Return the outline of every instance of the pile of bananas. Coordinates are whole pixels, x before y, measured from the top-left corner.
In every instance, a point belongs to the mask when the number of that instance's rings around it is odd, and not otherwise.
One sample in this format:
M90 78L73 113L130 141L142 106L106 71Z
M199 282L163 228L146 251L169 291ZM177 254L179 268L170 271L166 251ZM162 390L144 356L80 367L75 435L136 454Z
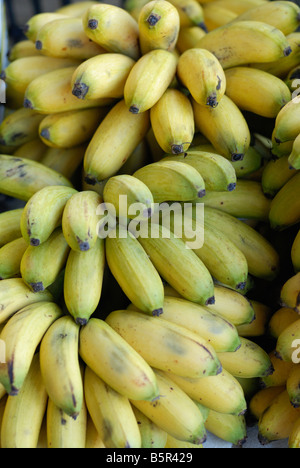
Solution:
M123 7L92 1L79 2L52 12L33 16L23 29L28 39L12 47L9 64L1 73L7 92L6 114L0 129L0 193L14 199L20 207L0 213L0 447L6 448L202 448L209 433L240 447L247 439L248 416L258 424L261 444L290 437L289 446L300 448L300 364L294 362L295 341L300 335L300 233L293 234L300 222L300 103L295 96L300 59L300 9L293 2L258 0L128 0ZM294 237L290 253L294 276L284 281L277 303L282 308L275 313L266 296L255 296L259 284L274 295L282 279L281 254L272 235L281 231ZM189 230L177 230L186 218L182 210L189 204ZM268 137L258 128L262 119L272 125ZM194 237L203 236L203 245L186 248ZM277 341L271 351L260 339L267 337ZM164 211L169 213L169 227L161 221ZM131 211L135 203L144 208L139 213ZM258 122L254 131L249 114ZM150 235L138 235L142 228Z

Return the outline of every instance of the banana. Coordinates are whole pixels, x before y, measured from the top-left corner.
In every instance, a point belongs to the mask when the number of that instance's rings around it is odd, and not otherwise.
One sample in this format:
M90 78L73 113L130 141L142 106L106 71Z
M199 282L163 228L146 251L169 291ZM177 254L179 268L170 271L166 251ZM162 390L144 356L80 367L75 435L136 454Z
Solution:
M135 64L131 70L125 84L124 91L124 97L126 105L130 112L134 114L142 113L152 108L159 100L170 85L176 73L177 64L178 60L173 53L162 49L157 49L149 52L141 57Z
M300 132L299 110L300 102L296 99L292 99L281 109L276 118L275 125L272 137L272 141L278 144L285 143L289 141L294 141Z
M140 411L136 407L132 407L135 416L140 430L141 436L142 441L141 448L145 449L146 448L156 449L161 448L165 448L167 442L168 434L159 427Z
M259 301L251 300L251 303L253 307L255 315L255 318L252 323L248 324L244 324L237 327L237 331L239 336L252 338L257 337L265 336L268 326L270 318L272 314L272 309L267 305Z
M77 324L84 326L96 310L99 304L102 294L105 263L105 248L103 239L97 239L95 245L87 252L79 252L72 250L69 254L66 265L64 279L64 298L67 309Z
M120 394L113 389L98 376L88 367L85 369L84 385L86 402L88 411L106 448L117 448L121 449L128 448L141 448L142 440L137 421L129 400L126 396Z
M28 245L22 236L21 238L15 240L8 243L0 248L0 280L2 280L16 277L20 277L20 268L21 260L28 246Z
M224 95L216 108L212 108L208 106L203 106L199 104L193 99L192 101L196 128L207 138L214 147L218 153L232 161L238 161L242 160L250 145L250 131L247 123L243 115L240 110L230 98Z
M269 0L243 0L242 2L239 0L214 0L215 4L221 7L226 8L235 13L239 15L255 7L262 5L263 5ZM204 4L211 3L212 0L202 0L203 5Z
M198 445L200 445L205 442L207 437L202 413L193 400L173 381L162 372L155 370L161 397L154 402L138 401L131 401L132 405L140 411L156 425L176 439Z
M202 378L209 375L217 375L221 370L219 361L216 357L216 353L211 345L204 339L197 334L181 326L163 319L148 316L139 312L128 310L123 310L111 312L106 319L107 324L111 326L131 346L140 354L151 367L186 377L195 378Z
M125 84L129 74L135 62L132 58L122 54L108 53L98 55L87 60L80 64L73 74L71 82L72 91L73 95L82 100L87 99L95 99L111 97L112 98L123 98Z
M289 155L281 157L277 159L268 161L266 165L263 170L262 175L261 182L263 191L266 196L270 198L274 198L275 196L283 187L296 173L296 169L291 169L291 165L289 159Z
M286 229L291 226L297 224L300 220L300 203L299 205L300 198L299 194L300 184L299 185L300 177L300 173L296 173L280 190L273 199L271 203L269 215L269 220L272 228L276 230L282 230Z
M14 151L13 156L17 158L24 158L36 161L37 162L41 162L41 161L48 149L48 147L43 143L39 137L19 147Z
M300 320L298 319L285 328L280 334L277 340L276 347L276 354L279 359L290 362L296 362L297 364L299 354L298 347L299 349L300 329Z
M0 246L3 246L10 242L11 242L21 237L20 221L23 212L23 208L19 208L14 210L6 211L0 213Z
M254 378L263 377L269 375L273 372L273 366L269 356L265 350L259 345L253 341L243 337L240 337L241 347L233 353L228 352L222 353L217 353L219 359L222 365L222 367L236 377L249 378Z
M226 90L226 79L224 71L220 63L213 53L205 49L199 48L192 48L182 53L178 61L177 74L180 81L188 90L196 102L203 106L208 106L213 108L217 107L224 95Z
M206 430L211 433L217 437L238 447L242 447L247 439L247 430L245 416L243 415L238 415L224 414L217 412L213 410L210 410L207 420L205 423Z
M288 448L299 448L300 446L300 437L299 435L300 431L299 427L300 423L300 419L299 417L293 425L288 438Z
M194 0L173 0L169 2L177 8L179 14L180 20L180 27L185 27L195 25L202 29L205 33L207 30L204 19L204 14L202 6L200 3Z
M169 201L186 202L192 201L197 198L202 199L206 192L204 179L197 169L187 164L183 161L171 160L173 161L160 161L143 167L134 173L134 177L138 179L148 187L152 194L155 203L161 203Z
M293 143L292 151L288 157L289 168L292 169L291 171L293 174L295 170L299 170L300 168L300 151L299 147L300 139L300 132L299 134L295 139Z
M272 363L273 369L274 369L272 374L268 376L262 377L260 380L260 384L264 387L269 388L267 387L272 387L285 386L287 382L287 379L294 365L292 362L283 361L277 357L276 351L274 350L269 353L270 359Z
M21 390L30 367L35 352L42 339L43 336L52 323L58 319L62 314L61 308L52 302L41 302L43 303L32 304L22 309L10 318L1 333L1 339L6 345L6 360L5 364L1 364L1 381L8 394L13 396L18 395Z
M298 28L300 21L300 9L298 5L292 2L286 1L273 1L253 8L239 15L234 21L261 21L281 30L286 35L293 33Z
M90 415L88 413L87 418L87 425L86 444L86 448L89 449L105 448L104 444L96 428Z
M285 386L269 387L260 389L253 395L249 402L248 409L249 407L249 414L253 420L257 423L263 413L270 405L273 400L281 393L285 390Z
M82 17L82 16L86 11L86 10L92 6L96 5L99 2L95 1L91 1L83 0L85 1L81 1L74 3L76 4L66 4L58 9L57 8L56 13L61 14L72 17Z
M197 26L187 26L185 27L181 27L179 33L176 45L176 49L182 54L187 50L194 47L198 42L206 33L205 31Z
M292 404L295 408L299 408L300 406L300 396L299 392L300 386L299 387L300 377L300 365L298 364L294 364L291 369L286 381L286 387L290 400Z
M150 117L153 131L156 139L161 148L167 153L174 154L180 154L186 152L189 148L194 136L195 129L193 109L189 99L181 90L171 88L166 90L159 100L150 110Z
M237 379L230 374L230 373L223 369L219 375L215 376L204 377L200 379L190 379L166 372L166 375L172 380L192 399L210 410L213 410L225 414L229 414L240 415L246 413L247 405L243 390Z
M11 114L6 117L2 122L0 126L0 141L1 145L6 146L12 146L17 148L23 144L28 142L38 137L38 130L40 123L43 118L44 117L37 112L29 109L20 108Z
M65 413L75 419L79 416L83 403L84 395L82 378L78 356L79 338L79 333L80 327L76 324L71 316L67 315L57 319L47 330L41 341L40 348L40 363L41 371L46 389L49 397L53 403Z
M64 411L57 407L53 401L49 398L46 412L47 424L47 440L48 448L58 449L62 449L66 448L71 449L84 449L86 446L87 418L87 409L84 401L79 415L76 420L67 415Z
M57 228L44 243L38 246L29 245L22 259L20 268L23 281L31 288L33 292L39 292L44 290L54 283L60 273L65 267L70 249L65 239L61 228Z
M32 109L42 114L49 115L49 114L96 107L104 107L109 105L113 102L113 98L102 98L91 100L79 100L72 94L71 81L73 75L77 68L76 66L74 67L61 68L44 74L33 80L28 86L25 93L24 104L25 108Z
M53 114L44 118L41 122L39 128L39 134L40 138L47 146L57 148L71 148L87 142L91 139L107 112L106 108L94 108L90 109L87 109L75 111L70 111L65 113Z
M217 0L212 2L205 3L202 5L203 9L205 22L208 32L213 30L230 22L234 20L238 15L234 12L222 5L223 4L219 5Z
M84 160L84 167L85 177L88 182L94 185L116 174L126 162L132 154L135 149L146 136L151 126L150 121L150 112L144 112L138 115L133 114L129 112L124 100L122 100L115 104L103 120L98 129L91 140L86 152Z
M144 5L140 13L138 21L139 29L139 38L141 51L143 55L154 49L162 49L170 51L174 50L176 46L180 29L180 17L177 8L170 2L163 0L154 0Z
M139 43L139 29L137 21L125 10L118 6L106 4L97 4L89 8L83 16L83 25L85 33L89 39L98 44L108 52L120 53L128 56L135 60L139 58L141 53Z
M99 221L97 214L98 207L103 201L102 197L95 192L91 191L82 191L73 194L67 201L64 207L62 215L62 228L64 236L70 248L77 252L85 252L92 248L96 245L98 234L97 229L97 225Z
M279 255L272 244L263 236L253 228L240 220L229 214L216 209L205 206L204 215L206 220L221 230L236 244L244 254L247 260L249 273L255 277L272 281L277 275L279 271Z
M272 442L288 438L294 425L299 418L300 414L300 409L296 409L292 406L285 388L279 395L272 400L270 404L261 416L258 422L258 429L259 433L258 436L259 442L263 445L267 445Z
M40 371L39 354L36 354L33 359L28 373L19 395L15 396L9 396L7 400L3 417L1 429L1 448L37 448L41 428L46 410L48 396L46 390Z
M119 227L110 233L106 240L106 257L109 268L124 293L133 304L145 313L155 316L159 316L163 313L164 291L163 284L158 272L154 266L140 242L129 232Z
M91 318L87 325L81 329L79 339L79 352L82 359L91 370L108 385L117 392L125 397L152 401L158 397L158 388L156 379L153 371L140 354L110 326L108 322L95 318Z
M293 266L296 273L300 272L300 230L299 230L293 242L291 252L291 257Z
M28 40L35 44L38 32L42 28L48 23L60 19L66 18L66 15L56 12L42 12L44 13L39 13L32 16L27 22L24 27L24 33Z
M62 18L50 22L41 27L36 36L36 48L41 51L42 54L46 56L62 58L71 58L82 61L106 52L100 45L89 39L85 32L81 18Z
M282 307L275 311L269 321L268 328L268 335L277 340L281 333L291 324L299 319L299 315L297 311L288 307Z
M47 241L57 226L61 225L63 213L67 202L77 191L71 187L57 186L50 186L42 189L34 194L28 201L23 210L20 223L22 235L27 244L35 247L40 245Z
M203 178L206 190L211 191L230 191L235 190L237 181L236 171L230 161L218 154L206 151L202 151L201 147L194 146L196 147L190 147L185 153L176 155L165 155L159 162L170 161L174 161L183 162L190 165L196 169L197 169Z
M218 28L208 33L198 42L197 47L203 48L213 52L218 59L224 69L226 69L250 63L271 62L287 56L291 53L291 48L286 37L280 30L260 21L234 21ZM240 38L236 42L236 37ZM230 54L227 53L230 49Z
M40 51L36 50L35 43L30 40L25 39L18 42L12 45L11 49L9 50L8 55L9 62L12 62L21 58L27 57L40 56L42 56L41 55Z
M71 178L73 181L73 176L77 177L76 176L76 172L83 162L88 143L84 143L84 144L70 148L54 148L48 147L45 153L40 162L45 166L57 172L65 177L70 180Z
M150 164L152 161L150 152L150 148L148 146L147 140L145 137L134 150L129 158L123 166L122 166L118 172L118 175L125 174L129 175L133 175L136 171L145 165Z

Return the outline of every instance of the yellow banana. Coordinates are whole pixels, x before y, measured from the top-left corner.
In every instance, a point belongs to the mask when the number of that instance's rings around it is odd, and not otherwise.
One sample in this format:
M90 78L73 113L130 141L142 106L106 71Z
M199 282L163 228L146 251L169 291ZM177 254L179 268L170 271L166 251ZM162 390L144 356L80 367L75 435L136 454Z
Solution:
M293 143L292 151L288 157L289 168L291 169L291 173L293 174L295 170L299 170L300 168L300 151L299 147L300 139L300 132L299 134L295 139Z
M97 210L103 201L101 197L96 192L88 191L83 191L71 194L64 207L62 215L62 228L64 236L70 248L75 251L79 252L86 251L95 246L98 237L97 226L99 219L97 215Z
M48 448L59 449L84 449L86 446L87 418L87 409L84 401L79 415L76 420L67 415L64 411L57 407L53 401L49 398L46 412L47 422L47 440Z
M266 165L263 170L262 175L261 182L263 191L267 197L272 198L276 195L283 186L296 174L296 170L291 169L289 159L289 155L281 157L277 159L268 161Z
M234 377L251 378L257 378L266 376L273 372L273 367L269 356L265 350L259 345L253 341L243 337L240 337L241 347L236 351L232 353L228 352L222 353L217 353L219 359L224 369L231 373Z
M16 277L20 277L20 268L21 260L28 246L28 245L22 236L21 238L15 240L8 243L0 248L0 280L2 280Z
M268 334L273 338L277 340L281 333L292 323L298 320L299 318L298 312L288 307L282 307L275 311L269 321L268 328Z
M295 408L299 408L300 406L300 396L299 392L300 386L299 387L300 379L300 365L298 364L294 364L291 369L286 381L286 387L290 400L292 404Z
M259 440L262 445L266 445L274 441L288 438L294 424L300 418L300 409L296 409L292 406L285 388L279 395L272 400L270 404L262 414L258 422Z
M39 354L36 354L33 358L32 363L19 395L15 396L9 396L7 400L3 417L1 431L1 448L37 448L41 428L46 410L48 396L46 390L40 371Z
M243 0L242 2L239 0L214 0L214 1L218 6L222 6L223 8L227 8L231 11L239 15L255 7L265 4L268 0ZM202 0L203 4L209 3L213 0Z
M190 146L194 136L195 129L193 109L189 99L183 92L177 89L167 89L156 104L150 109L150 117L153 131L156 139L161 148L167 153L174 154L180 154L186 152Z
M125 10L115 5L105 4L97 4L89 8L83 16L83 24L85 33L89 39L102 47L109 52L120 53L128 56L135 60L140 57L139 34L138 22Z
M0 141L1 145L6 146L12 146L17 147L34 139L38 137L38 131L39 125L43 117L37 112L30 109L21 108L6 117L2 122L0 126Z
M9 52L8 57L9 61L12 62L21 58L27 57L40 56L42 56L41 55L40 51L36 50L35 44L33 41L25 39L18 42L13 45L12 46Z
M172 160L168 161L160 161L143 167L134 173L134 176L145 184L152 193L153 197L155 203L161 203L169 201L179 201L186 202L195 200L197 198L202 198L206 193L204 179L197 169L187 164L183 161Z
M203 444L196 445L196 444L191 443L183 441L176 439L168 434L167 435L167 441L165 447L165 449L171 448L172 449L193 449L197 448L199 449L203 449Z
M87 418L87 425L86 444L86 448L89 449L105 448L105 446L96 428L90 415L88 413Z
M251 303L253 307L255 315L255 318L252 323L248 324L244 324L237 327L237 329L239 336L254 338L255 337L265 336L268 326L271 315L272 309L267 305L259 301L251 300Z
M170 85L176 73L177 59L173 53L162 49L157 49L149 52L141 57L135 64L131 70L125 84L124 91L124 97L126 105L130 112L134 114L142 113L153 107L159 100Z
M204 377L200 379L190 379L178 376L172 373L166 373L187 395L195 401L200 403L210 410L211 409L224 414L243 414L246 412L247 406L243 390L237 379L230 374L230 373L223 369L219 375L215 376Z
M109 268L124 293L133 304L145 313L155 316L160 316L163 312L164 291L163 284L158 272L140 243L130 232L119 227L110 233L106 240L106 257Z
M263 413L270 405L273 400L281 393L285 390L285 386L269 387L260 389L253 395L249 402L249 414L253 420L257 423Z
M179 14L180 20L180 26L183 27L194 25L198 26L200 28L206 32L207 30L204 19L204 14L202 6L200 3L194 0L171 0L170 3L177 8Z
M62 314L61 308L52 302L44 302L42 303L32 304L22 309L10 318L10 319L4 327L1 333L1 340L5 341L6 349L6 355L5 364L1 364L1 381L9 395L18 395L22 387L29 370L34 354L41 341L43 336L52 323L58 319Z
M291 254L292 262L295 272L300 272L300 229L298 233L296 236L292 245Z
M79 352L82 359L91 370L117 392L125 397L153 401L158 395L158 390L156 378L152 370L140 354L107 323L101 319L91 318L87 325L81 329L79 338L80 342Z
M234 21L218 28L208 33L198 42L197 47L203 48L213 52L218 59L224 69L255 62L271 62L287 56L291 53L291 48L286 37L280 30L260 21ZM230 49L230 54L227 53ZM235 39L239 37L238 41Z
M177 8L170 2L163 0L154 0L147 3L141 10L138 21L139 29L139 40L142 54L147 54L150 50L161 49L172 51L175 49L180 29L180 17Z
M100 301L102 293L105 264L105 254L104 241L101 239L97 239L95 245L87 252L79 252L72 250L69 254L65 269L64 282L64 298L67 309L74 319L77 324L81 325L85 325L96 310Z
M238 447L242 447L246 441L247 437L247 430L245 416L243 415L238 415L224 414L217 412L213 410L210 410L207 420L205 423L206 430L213 434L217 437Z
M20 221L23 212L23 208L13 209L15 210L5 211L0 214L0 246L4 246L8 243L21 237Z
M24 27L24 33L28 40L35 44L38 32L44 26L49 23L58 19L62 19L66 18L66 15L56 12L42 12L44 13L39 13L32 16L27 22Z
M206 24L208 32L211 31L232 21L235 20L238 15L225 6L224 6L217 1L211 1L202 5L203 8L205 24Z
M132 175L139 169L145 165L150 164L152 161L149 148L145 137L134 150L129 158L123 166L122 166L118 172L118 175L124 174L128 175Z
M84 395L82 378L79 361L78 346L80 329L71 316L67 315L57 319L48 329L42 339L40 345L40 361L41 371L46 389L49 397L56 406L76 420L82 408Z
M87 147L87 143L70 148L54 148L48 147L45 153L40 162L45 166L57 172L67 178L72 180L78 169L82 164Z
M213 53L205 49L197 48L192 48L182 53L178 61L177 72L178 77L181 82L188 90L191 94L194 100L199 104L215 108L223 97L226 90L226 79L224 71L220 63Z
M173 437L177 439L199 445L205 442L206 438L206 433L203 416L196 404L179 386L162 372L156 370L155 373L158 383L161 397L154 402L138 401L131 401L132 405L140 411L155 424Z
M41 162L41 161L48 149L48 147L43 143L39 137L29 142L22 145L15 150L13 154L16 158L24 158L33 160L37 162Z
M293 368L294 364L291 362L284 361L278 358L275 349L268 354L272 363L273 369L274 369L272 374L268 376L262 377L260 380L262 387L273 387L282 386L286 385L288 376Z
M300 428L299 430L300 423L300 419L299 417L293 425L288 438L288 448L299 448L300 446Z
M67 202L77 191L71 187L57 186L50 186L42 189L32 196L25 206L22 215L20 224L22 235L27 244L34 246L38 246L48 240L55 228L61 225L63 213Z
M50 22L41 27L36 36L36 47L44 55L52 57L65 58L73 58L77 60L85 60L106 52L100 45L89 39L84 30L84 27L81 18L61 18Z
M79 1L75 3L65 5L56 10L56 14L57 13L72 17L82 17L82 16L86 11L86 10L92 6L96 5L99 2L95 1L91 1L85 0L83 1Z
M181 27L179 33L176 45L176 49L182 54L187 50L195 46L198 42L206 33L205 31L197 26L188 26L184 27Z
M72 91L73 95L80 99L95 99L111 97L114 98L122 98L124 93L124 87L130 71L135 63L133 59L125 55L116 53L100 54L85 61L78 66L74 73L71 81Z
M141 436L137 422L128 398L120 394L114 390L108 385L89 368L87 367L85 373L85 378L84 382L87 407L96 428L107 448L141 448Z
M31 109L35 110L41 114L49 114L96 107L105 107L113 102L113 98L102 98L91 100L79 100L72 94L71 81L73 75L77 68L78 67L68 67L55 70L44 74L33 80L26 89L24 101L25 108Z
M142 443L140 448L150 448L152 449L165 448L167 442L168 434L159 427L140 411L135 407L133 405L133 411L137 421L141 435Z
M104 119L95 133L87 149L84 161L84 169L87 181L94 185L116 174L126 162L132 154L135 149L145 137L148 132L151 125L149 112L145 112L139 115L135 115L129 112L124 100L121 100L113 107Z
M139 312L128 310L115 311L108 315L106 322L119 334L140 354L151 367L162 370L172 372L183 377L198 378L202 378L209 375L217 375L220 371L220 363L212 346L204 339L194 332L176 324L163 319L148 316Z
M235 161L242 160L250 145L250 131L247 123L243 115L240 110L230 98L224 95L216 108L212 108L208 106L203 106L197 103L194 99L192 100L194 112L195 124L197 129L207 138L217 151L220 154L230 160Z
M299 351L300 329L300 320L298 319L285 328L280 334L277 340L276 347L276 354L278 357L280 359L291 362L291 361L297 364L299 359Z
M60 272L64 269L70 249L65 239L61 228L57 228L44 243L38 246L34 246L30 245L23 256L21 263L21 274L24 282L35 292L39 292L46 289L55 282Z
M294 141L300 132L299 110L300 102L296 99L292 99L281 109L276 118L274 131L272 137L272 139L275 143L280 144L290 141Z
M270 209L269 216L270 223L272 228L278 230L283 230L289 227L298 223L300 219L300 197L299 193L300 185L300 173L296 173L280 190L272 200Z

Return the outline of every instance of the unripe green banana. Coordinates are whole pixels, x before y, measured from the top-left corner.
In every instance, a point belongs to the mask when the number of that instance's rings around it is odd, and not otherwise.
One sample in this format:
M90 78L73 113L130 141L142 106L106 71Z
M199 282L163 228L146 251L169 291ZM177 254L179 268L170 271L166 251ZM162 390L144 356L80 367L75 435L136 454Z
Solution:
M0 246L3 246L10 242L15 240L21 237L20 221L23 212L23 208L7 211L0 213Z
M34 139L38 136L38 129L41 121L44 117L37 112L29 109L20 108L9 115L3 120L0 126L0 144L4 146L12 146L17 147Z
M28 246L25 240L21 237L8 243L0 248L0 280L8 279L15 277L20 277L20 268L21 260Z

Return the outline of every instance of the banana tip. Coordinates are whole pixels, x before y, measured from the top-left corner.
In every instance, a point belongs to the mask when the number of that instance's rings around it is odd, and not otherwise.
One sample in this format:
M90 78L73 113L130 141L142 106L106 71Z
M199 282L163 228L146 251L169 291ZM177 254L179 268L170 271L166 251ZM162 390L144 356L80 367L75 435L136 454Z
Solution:
M198 27L199 27L206 33L208 33L208 30L206 25L204 21L203 21L199 23L198 22Z
M98 20L94 19L90 19L88 22L88 28L92 30L96 30L97 28L99 23Z
M133 114L138 114L139 112L139 107L135 106L137 105L132 105L131 107L130 105L129 111Z
M79 244L79 248L81 252L85 252L89 250L90 250L90 244L87 242L80 242Z
M214 93L210 96L209 96L206 103L207 105L208 106L212 108L216 108L218 106L218 102L216 93Z
M214 305L215 303L215 298L214 296L210 298L206 301L205 305Z
M88 320L83 318L77 318L76 320L76 324L80 326L86 326L88 322Z
M227 188L228 191L230 192L235 190L237 185L236 183L230 183Z
M41 50L43 49L43 45L42 41L38 40L37 40L35 44L35 46L37 50Z
M90 175L86 175L85 177L85 181L88 185L95 186L97 182L97 179L94 177Z
M289 56L292 52L292 48L289 46L285 48L283 52L285 57Z
M147 19L148 20L146 20L149 25L149 26L154 27L158 22L161 18L162 17L156 14L152 13Z
M24 107L29 109L33 109L33 105L31 101L29 99L25 98L24 103Z
M242 161L244 158L244 154L240 153L234 153L231 155L232 159L233 162Z
M34 293L43 292L45 290L44 286L42 282L39 282L35 283L31 283L30 286Z
M152 312L152 315L155 317L160 317L163 313L163 309L161 308L159 309L157 309Z
M78 82L74 85L72 92L73 95L79 99L85 99L86 96L89 90L89 88L86 84Z
M38 239L33 238L31 239L30 240L30 245L34 247L38 247L40 244L40 240Z
M40 136L45 139L48 140L50 140L50 130L47 128L43 129L40 133Z
M174 145L176 144L172 145L171 150L172 154L176 155L179 154L183 153L184 152L183 147L183 145Z
M199 191L198 192L198 198L202 198L205 197L206 193L206 191L207 190L203 189Z

